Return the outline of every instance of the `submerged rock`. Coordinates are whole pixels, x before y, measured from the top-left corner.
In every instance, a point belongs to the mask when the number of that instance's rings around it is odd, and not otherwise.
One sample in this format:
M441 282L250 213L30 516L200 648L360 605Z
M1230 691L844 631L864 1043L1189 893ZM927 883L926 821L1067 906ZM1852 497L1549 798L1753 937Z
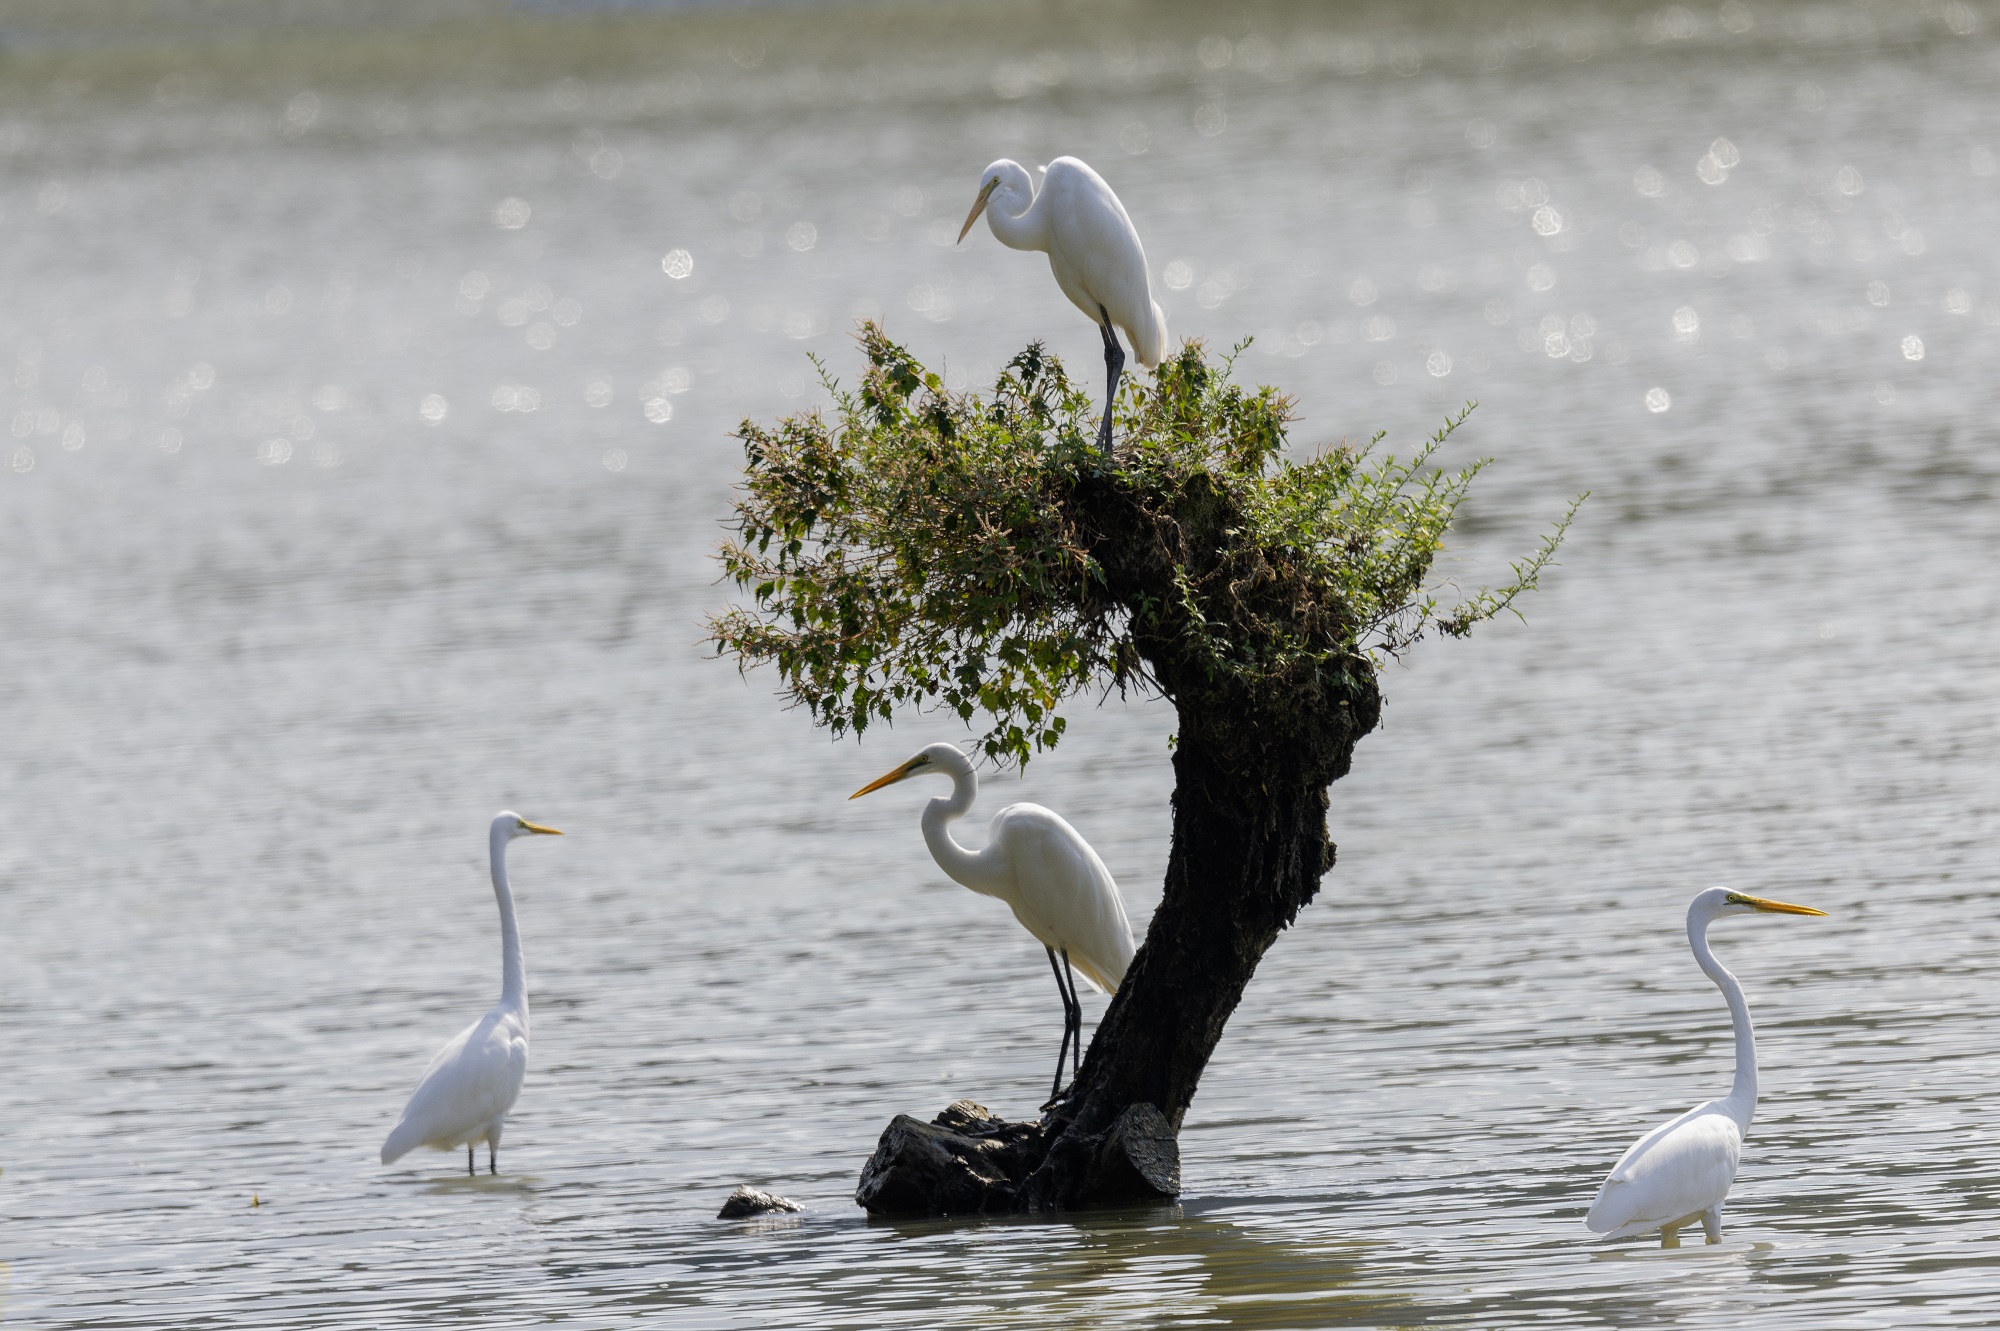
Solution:
M794 1201L776 1194L755 1189L746 1184L738 1186L725 1202L718 1214L718 1219L738 1219L773 1213L800 1213L804 1208Z

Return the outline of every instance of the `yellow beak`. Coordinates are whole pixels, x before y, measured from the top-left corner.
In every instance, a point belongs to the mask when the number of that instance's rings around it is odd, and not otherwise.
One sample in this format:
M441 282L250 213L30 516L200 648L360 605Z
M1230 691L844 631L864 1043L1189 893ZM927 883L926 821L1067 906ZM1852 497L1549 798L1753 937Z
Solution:
M921 762L921 758L913 758L854 792L849 798L852 800L905 779Z
M1748 905L1760 911L1810 916L1825 916L1826 912L1811 907L1786 903L1739 893L1732 893L1730 899L1733 903Z
M523 819L520 822L521 827L533 833L548 835L565 835L560 830L555 828L536 824Z
M986 182L979 194L965 221L957 241L961 243L977 218L987 205L990 196L1000 181L997 176Z

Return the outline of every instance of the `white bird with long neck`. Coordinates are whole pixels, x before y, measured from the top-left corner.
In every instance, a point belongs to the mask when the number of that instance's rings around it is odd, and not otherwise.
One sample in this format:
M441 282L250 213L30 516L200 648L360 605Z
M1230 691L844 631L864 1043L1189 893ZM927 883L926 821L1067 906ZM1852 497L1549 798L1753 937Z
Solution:
M1155 367L1169 354L1167 320L1152 294L1142 241L1119 199L1102 177L1078 158L1057 157L1046 166L1039 191L1027 170L1012 159L998 159L984 171L980 191L961 231L961 242L983 210L995 237L1010 248L1045 252L1061 290L1101 331L1109 385L1098 443L1108 453L1112 444L1111 414L1125 360L1113 328L1123 330L1142 366Z
M1074 990L1076 972L1098 992L1115 993L1136 951L1121 896L1113 878L1094 850L1069 823L1045 807L1024 802L1004 807L992 819L986 844L978 851L967 850L951 835L950 824L968 813L977 794L977 781L970 759L953 745L937 742L853 794L850 800L918 774L935 773L951 777L953 794L928 801L921 822L924 839L939 867L953 880L974 891L1006 901L1020 924L1045 946L1062 997L1065 1025L1050 1102L1061 1095L1064 1058L1069 1057L1073 1073L1080 1072L1082 1005Z
M385 1166L420 1145L439 1150L467 1149L467 1174L475 1173L473 1147L483 1140L489 1147L489 1173L497 1173L497 1150L505 1117L516 1102L524 1081L529 1051L529 1013L522 948L506 868L507 843L526 835L563 835L556 829L531 823L508 810L493 818L489 833L490 872L500 914L502 955L502 990L499 1002L449 1042L432 1058L380 1152Z
M1603 1183L1586 1219L1588 1229L1613 1239L1660 1232L1663 1247L1678 1247L1678 1230L1699 1220L1710 1244L1721 1242L1721 1206L1732 1185L1759 1091L1753 1028L1741 984L1714 956L1706 940L1709 923L1724 916L1762 912L1814 916L1826 914L1818 909L1778 902L1718 887L1697 894L1686 915L1688 939L1699 966L1723 993L1731 1013L1736 1049L1734 1084L1728 1096L1703 1103L1645 1135L1626 1152Z

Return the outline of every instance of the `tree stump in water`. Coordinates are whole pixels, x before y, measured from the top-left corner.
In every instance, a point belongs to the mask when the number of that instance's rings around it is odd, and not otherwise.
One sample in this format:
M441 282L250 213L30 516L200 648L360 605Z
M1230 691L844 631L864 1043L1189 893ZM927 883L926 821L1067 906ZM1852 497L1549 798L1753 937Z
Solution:
M860 1178L855 1201L874 1215L964 1215L1010 1213L1034 1208L1023 1187L1046 1158L1048 1144L1060 1122L1007 1122L973 1101L955 1101L928 1124L900 1114L883 1133ZM1094 1135L1091 1159L1072 1206L1107 1207L1172 1201L1180 1191L1177 1137L1163 1114L1151 1103L1128 1105L1105 1132Z

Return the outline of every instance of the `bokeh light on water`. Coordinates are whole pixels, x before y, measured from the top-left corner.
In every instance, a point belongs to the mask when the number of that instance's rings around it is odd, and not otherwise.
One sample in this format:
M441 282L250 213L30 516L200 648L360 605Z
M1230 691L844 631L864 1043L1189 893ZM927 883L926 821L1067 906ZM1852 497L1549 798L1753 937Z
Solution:
M1558 14L1455 5L947 11L802 8L679 14L229 9L195 21L54 10L10 27L0 97L0 719L0 897L0 1148L5 1314L36 1325L433 1325L445 1319L818 1325L1963 1324L1993 1321L1994 1016L1995 377L2000 297L1992 267L1999 15L1984 6L1727 2ZM1187 1121L1182 1208L1039 1225L867 1225L847 1198L886 1120L966 1096L1029 1113L1054 1041L1041 959L1001 911L940 879L915 833L917 795L862 808L841 797L945 727L922 720L837 748L700 649L698 616L725 598L708 558L739 460L732 426L824 400L811 355L852 379L851 322L874 316L964 387L1040 336L1093 383L1097 340L1032 257L956 231L983 163L1067 152L1096 164L1136 218L1173 331L1244 349L1239 370L1298 395L1302 448L1383 428L1404 448L1475 397L1465 448L1496 457L1445 574L1476 585L1579 489L1595 495L1529 620L1389 669L1387 719L1333 795L1341 864L1247 995ZM1726 1018L1678 936L1686 897L1716 880L1827 908L1829 919L1717 931L1760 1019L1766 1091L1719 1251L1594 1247L1580 1225L1597 1177L1636 1132L1725 1084ZM478 829L507 804L572 833L515 858L536 1020L534 1064L498 1181L455 1179L444 1156L384 1172L374 1151L428 1051L491 998L495 933ZM1078 706L1063 750L984 794L1058 806L1105 854L1143 928L1166 858L1165 709ZM745 1179L806 1201L799 1219L732 1227L709 1217Z

